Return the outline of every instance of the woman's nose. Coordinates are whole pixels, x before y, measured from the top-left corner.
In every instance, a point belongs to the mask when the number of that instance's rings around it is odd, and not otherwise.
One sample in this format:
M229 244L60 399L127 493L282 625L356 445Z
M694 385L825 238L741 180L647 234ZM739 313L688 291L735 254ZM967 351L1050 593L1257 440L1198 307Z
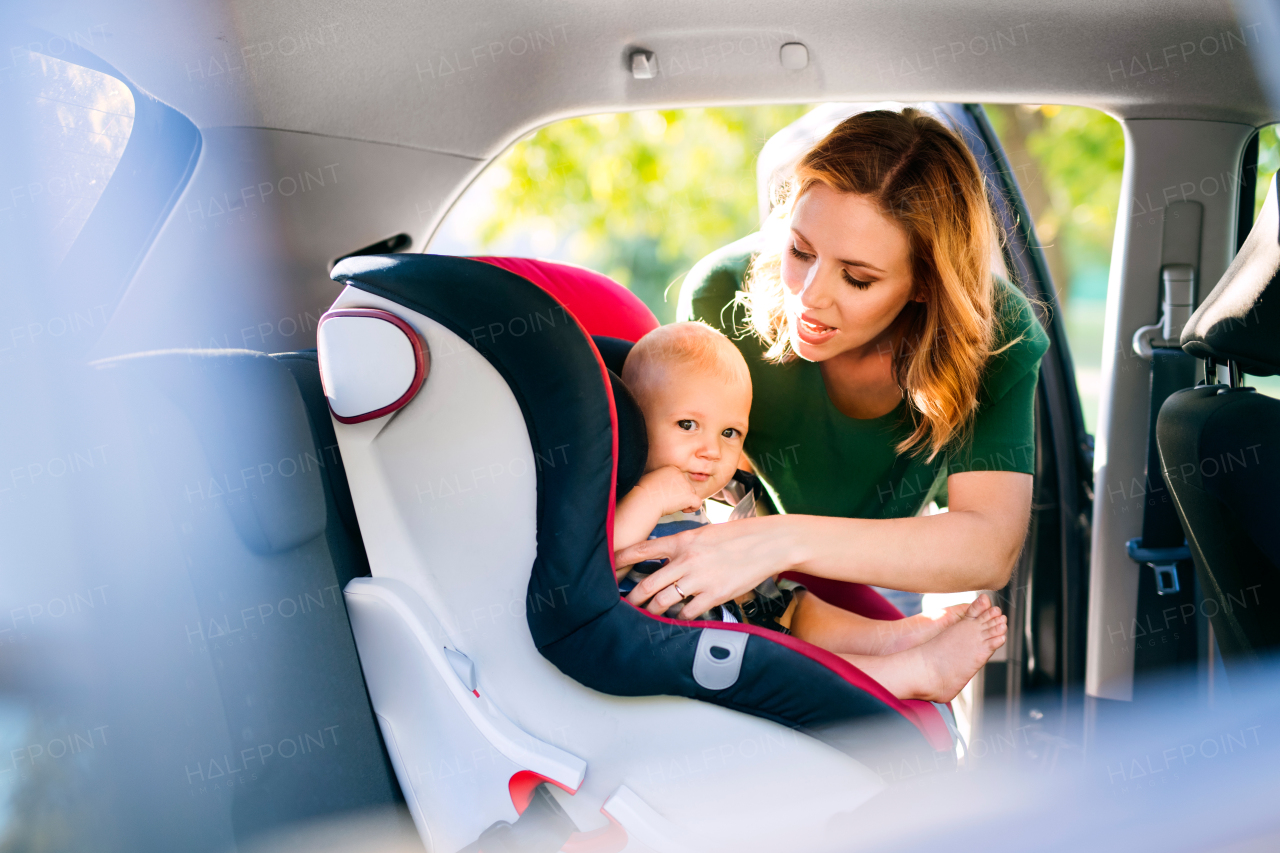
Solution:
M826 284L828 276L822 264L815 263L807 271L806 277L798 295L801 304L807 309L821 309L829 306L831 302L829 289Z

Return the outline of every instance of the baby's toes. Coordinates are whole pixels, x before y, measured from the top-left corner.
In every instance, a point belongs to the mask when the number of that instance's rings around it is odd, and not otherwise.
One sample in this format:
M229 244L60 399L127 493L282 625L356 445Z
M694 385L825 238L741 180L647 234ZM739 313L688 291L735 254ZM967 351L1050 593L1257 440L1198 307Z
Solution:
M991 606L989 598L984 593L970 603L964 613L964 615L970 618L977 618L986 612Z

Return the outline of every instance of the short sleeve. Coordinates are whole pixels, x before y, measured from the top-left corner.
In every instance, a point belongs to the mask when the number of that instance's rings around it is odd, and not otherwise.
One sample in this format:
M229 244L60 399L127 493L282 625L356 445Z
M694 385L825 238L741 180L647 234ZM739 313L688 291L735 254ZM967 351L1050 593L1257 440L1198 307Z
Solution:
M971 439L967 446L948 456L948 475L971 471L1006 471L1033 474L1035 470L1035 441L1034 412L1035 394L1039 372L1037 367L1029 371L998 399L980 409L973 422Z

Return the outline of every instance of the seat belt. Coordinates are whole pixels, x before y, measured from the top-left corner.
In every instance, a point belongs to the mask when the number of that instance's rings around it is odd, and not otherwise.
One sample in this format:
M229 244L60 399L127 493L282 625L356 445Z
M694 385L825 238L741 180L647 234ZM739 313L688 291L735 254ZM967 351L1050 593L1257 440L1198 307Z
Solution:
M1160 617L1172 607L1177 614L1179 604L1196 601L1190 551L1161 465L1156 438L1157 417L1168 396L1195 384L1198 359L1182 351L1179 342L1182 330L1195 308L1202 212L1200 203L1192 201L1171 202L1165 211L1161 258L1161 317L1159 323L1139 328L1132 339L1135 353L1150 361L1149 416L1146 469L1146 485L1141 536L1127 541L1127 553L1146 573L1150 565L1152 576L1140 576L1138 609L1132 633L1135 644L1135 670L1195 661L1197 632L1194 625L1177 626Z

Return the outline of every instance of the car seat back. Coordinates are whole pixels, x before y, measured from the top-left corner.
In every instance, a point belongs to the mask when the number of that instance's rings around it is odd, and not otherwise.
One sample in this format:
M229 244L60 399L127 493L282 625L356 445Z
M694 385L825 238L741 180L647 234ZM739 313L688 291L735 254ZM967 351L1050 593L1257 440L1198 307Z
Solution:
M349 504L337 448L319 384L315 354L296 353L276 358L252 351L189 351L143 353L96 362L101 377L114 387L133 421L132 453L152 487L146 508L151 551L159 551L171 526L179 558L149 561L133 568L138 595L186 603L187 610L159 615L173 640L173 655L160 655L148 676L157 683L146 704L131 698L147 729L147 742L163 756L162 769L180 803L152 805L168 815L184 816L171 839L191 837L190 850L211 843L232 845L287 824L403 802L365 691L341 589L356 574L368 573L357 532L343 517L342 502ZM313 423L303 391L325 416Z
M1274 617L1280 573L1280 498L1280 401L1242 386L1241 372L1264 376L1280 373L1280 218L1277 207L1277 189L1274 177L1266 201L1244 245L1205 303L1191 316L1180 340L1185 351L1206 360L1207 375L1217 376L1217 365L1226 366L1232 382L1200 385L1171 395L1159 411L1157 438L1163 472L1170 486L1206 599L1204 607L1228 668L1255 661L1261 655L1280 649L1280 623Z

